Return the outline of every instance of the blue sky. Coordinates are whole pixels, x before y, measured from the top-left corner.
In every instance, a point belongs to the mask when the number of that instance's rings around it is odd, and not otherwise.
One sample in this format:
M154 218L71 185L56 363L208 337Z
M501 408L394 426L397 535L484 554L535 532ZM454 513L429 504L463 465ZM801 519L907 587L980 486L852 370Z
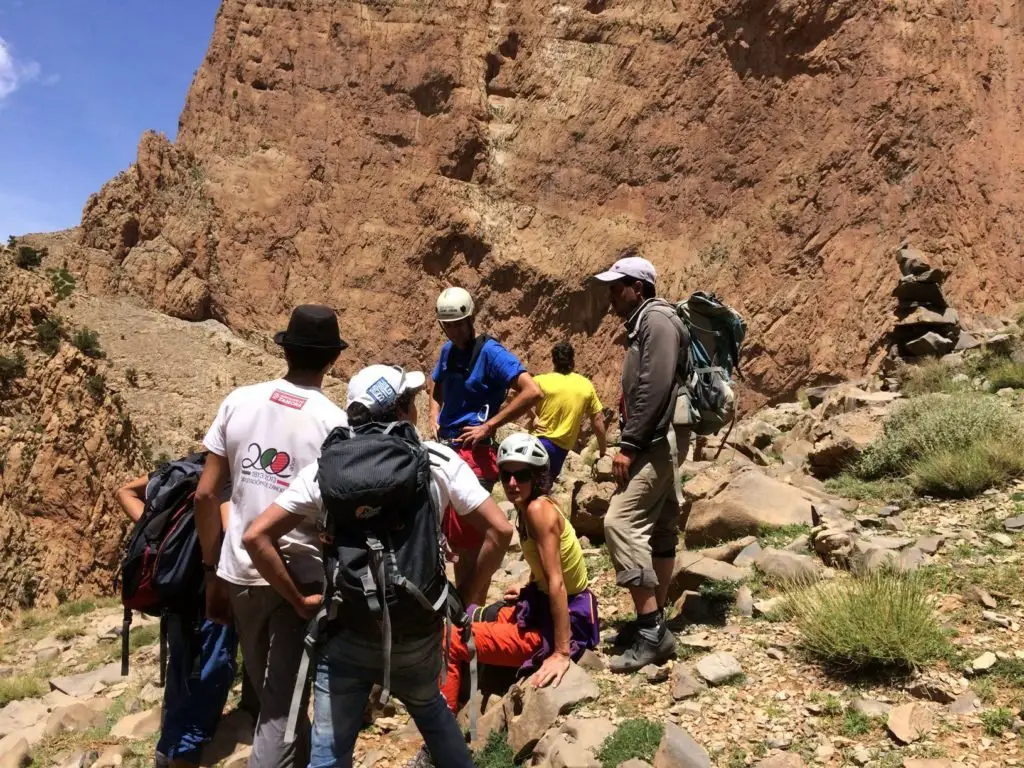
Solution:
M211 34L219 0L0 0L0 236L61 229L78 224L86 197L134 161L138 140L144 129L158 129L174 139L180 112L195 70L201 65Z

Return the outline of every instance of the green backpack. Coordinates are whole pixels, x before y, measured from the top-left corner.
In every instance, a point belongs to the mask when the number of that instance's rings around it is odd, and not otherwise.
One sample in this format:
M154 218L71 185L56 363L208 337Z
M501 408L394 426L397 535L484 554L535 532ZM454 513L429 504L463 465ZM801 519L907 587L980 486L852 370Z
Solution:
M735 417L735 397L732 386L733 371L741 375L740 364L741 349L746 333L746 325L740 314L723 302L715 294L698 291L676 306L677 313L689 332L690 338L689 350L692 373L686 386L690 410L688 426L698 435L709 435L717 432Z

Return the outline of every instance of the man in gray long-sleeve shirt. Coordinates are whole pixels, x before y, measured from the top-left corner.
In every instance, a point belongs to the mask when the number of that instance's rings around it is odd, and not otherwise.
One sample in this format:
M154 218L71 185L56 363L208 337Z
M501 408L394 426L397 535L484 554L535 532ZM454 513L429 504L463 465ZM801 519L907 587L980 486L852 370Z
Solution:
M677 473L675 455L667 435L672 428L678 388L688 369L688 333L671 304L655 297L656 270L649 261L633 254L619 259L610 270L597 275L597 279L609 284L612 309L625 320L627 347L622 374L622 420L621 451L614 459L613 470L618 486L604 520L606 540L619 585L629 589L638 618L623 629L616 644L626 649L610 661L612 672L633 672L649 664L662 664L675 654L675 639L665 626L664 607L674 564L680 511L676 493Z

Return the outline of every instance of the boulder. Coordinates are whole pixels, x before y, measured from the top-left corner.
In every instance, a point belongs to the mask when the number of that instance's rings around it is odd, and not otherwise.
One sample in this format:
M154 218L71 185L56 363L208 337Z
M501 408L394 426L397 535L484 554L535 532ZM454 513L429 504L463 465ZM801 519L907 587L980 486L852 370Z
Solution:
M940 312L923 307L918 307L906 316L899 319L896 324L897 331L904 329L932 328L940 330L951 328L959 328L959 316L956 310L948 307Z
M697 696L705 690L707 686L692 673L690 669L678 663L672 670L671 681L671 692L672 698L676 701L680 701Z
M119 768L123 763L128 750L126 746L121 745L107 747L92 766L92 768Z
M108 687L124 680L120 673L120 663L115 662L94 670L74 675L49 679L50 688L77 698L87 698L102 691Z
M0 738L32 728L46 719L50 709L43 700L36 698L13 700L0 710Z
M1024 515L1017 516L1006 519L1003 522L1004 529L1010 532L1024 532Z
M672 579L668 593L668 599L674 601L685 591L698 590L704 584L711 581L742 582L751 576L749 569L739 568L729 563L704 557L699 552L684 551L677 553Z
M603 519L609 505L610 499L616 489L615 484L610 482L601 483L591 482L582 485L573 497L571 522L578 536L584 536L602 538L604 533Z
M541 737L552 727L558 716L566 714L578 703L598 698L601 692L586 672L575 664L571 664L569 670L558 687L535 688L525 680L511 689L503 704L508 725L508 740L518 762L528 756Z
M773 479L758 470L752 468L740 473L717 495L694 502L686 523L685 539L688 546L700 546L754 534L763 528L802 524L811 525L811 506L815 499L808 492Z
M943 545L945 541L944 536L923 536L918 538L913 546L928 555L934 555Z
M753 565L757 556L763 550L760 544L756 539L747 546L736 556L732 562L737 567L748 567Z
M616 727L610 720L602 718L569 718L560 726L550 729L539 741L534 750L531 764L543 768L600 768L601 762L594 757L604 741L615 732Z
M905 353L914 357L941 356L951 351L955 346L955 340L947 338L936 333L930 331L907 342L903 347Z
M964 599L968 602L979 604L987 608L993 609L997 607L997 602L987 591L980 587L973 585L966 588L963 595Z
M852 524L833 527L826 525L811 532L811 542L814 550L828 566L843 567L848 565L856 536Z
M44 737L52 737L65 732L81 732L100 725L105 719L102 713L93 708L82 703L77 703L54 709L48 718L43 731Z
M691 737L689 733L679 726L669 722L665 724L665 730L657 752L653 761L653 768L711 768L711 762L708 753Z
M598 458L594 465L593 469L594 479L600 482L614 482L613 466L614 458L611 454L607 454Z
M638 758L633 758L621 764L617 768L653 768L650 764L645 761Z
M756 419L741 423L734 431L731 441L734 444L743 445L761 451L767 450L782 433L778 428L761 420Z
M702 657L696 664L696 673L710 685L715 686L728 682L742 675L743 671L740 664L733 655L723 652L719 652Z
M931 711L921 703L909 703L894 708L889 714L887 722L887 728L894 738L900 743L906 745L915 742L931 730L933 726L933 717Z
M896 259L902 276L925 274L933 268L925 261L924 254L908 245L904 244L899 247L896 254Z
M746 536L717 546L700 550L699 552L703 557L734 564L735 558L751 545L757 543L757 538L754 536Z
M820 416L824 421L843 414L849 414L862 409L871 408L886 407L903 396L899 392L877 391L868 391L852 384L844 384L834 388L827 396L820 409Z
M892 705L872 699L864 698L859 698L852 701L850 705L850 709L866 717L873 718L887 717L892 710Z
M160 708L154 708L149 710L124 716L114 726L111 730L110 735L115 738L134 739L148 738L160 730L161 720Z
M956 700L956 696L949 682L938 678L926 678L915 681L907 687L908 693L915 698L941 704L950 704Z
M893 291L893 296L900 300L900 304L930 306L939 309L945 308L947 304L940 285L932 280L921 281L912 276L902 277ZM938 271L932 269L932 273Z
M981 708L981 701L977 694L972 690L968 690L960 694L954 701L949 704L949 710L952 714L961 715L966 715L973 714Z
M816 580L819 574L818 563L811 557L790 552L769 548L762 551L755 560L755 567L770 581L780 583L806 583Z
M21 768L31 763L29 745L26 739L17 733L3 737L0 741L0 768Z
M963 763L945 758L918 758L906 757L903 761L903 768L967 768Z
M896 562L896 566L899 571L903 573L909 573L915 571L922 566L930 562L931 558L918 548L914 547L910 547L900 552Z
M809 387L803 390L804 395L807 399L808 403L812 409L823 403L828 394L834 389L836 385L823 385L819 386Z
M981 672L989 670L997 663L998 659L996 655L990 651L986 651L976 658L971 663L971 669L975 672Z
M742 617L749 618L753 616L753 596L752 592L748 586L744 585L737 590L735 601L735 608L738 615Z
M788 752L779 754L760 760L755 764L755 768L806 768L806 764L801 756L797 754Z

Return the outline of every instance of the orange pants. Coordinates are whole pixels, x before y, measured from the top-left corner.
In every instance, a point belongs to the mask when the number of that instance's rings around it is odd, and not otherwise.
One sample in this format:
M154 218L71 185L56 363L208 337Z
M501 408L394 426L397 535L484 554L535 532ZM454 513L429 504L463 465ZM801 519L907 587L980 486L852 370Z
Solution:
M476 649L478 663L497 666L518 667L525 663L542 646L542 637L537 631L520 631L514 620L515 607L511 606L500 609L496 622L476 622L472 624L472 634ZM450 709L457 713L462 664L470 660L469 648L462 639L458 630L453 628L450 637L450 649L446 682L442 687L442 692Z

